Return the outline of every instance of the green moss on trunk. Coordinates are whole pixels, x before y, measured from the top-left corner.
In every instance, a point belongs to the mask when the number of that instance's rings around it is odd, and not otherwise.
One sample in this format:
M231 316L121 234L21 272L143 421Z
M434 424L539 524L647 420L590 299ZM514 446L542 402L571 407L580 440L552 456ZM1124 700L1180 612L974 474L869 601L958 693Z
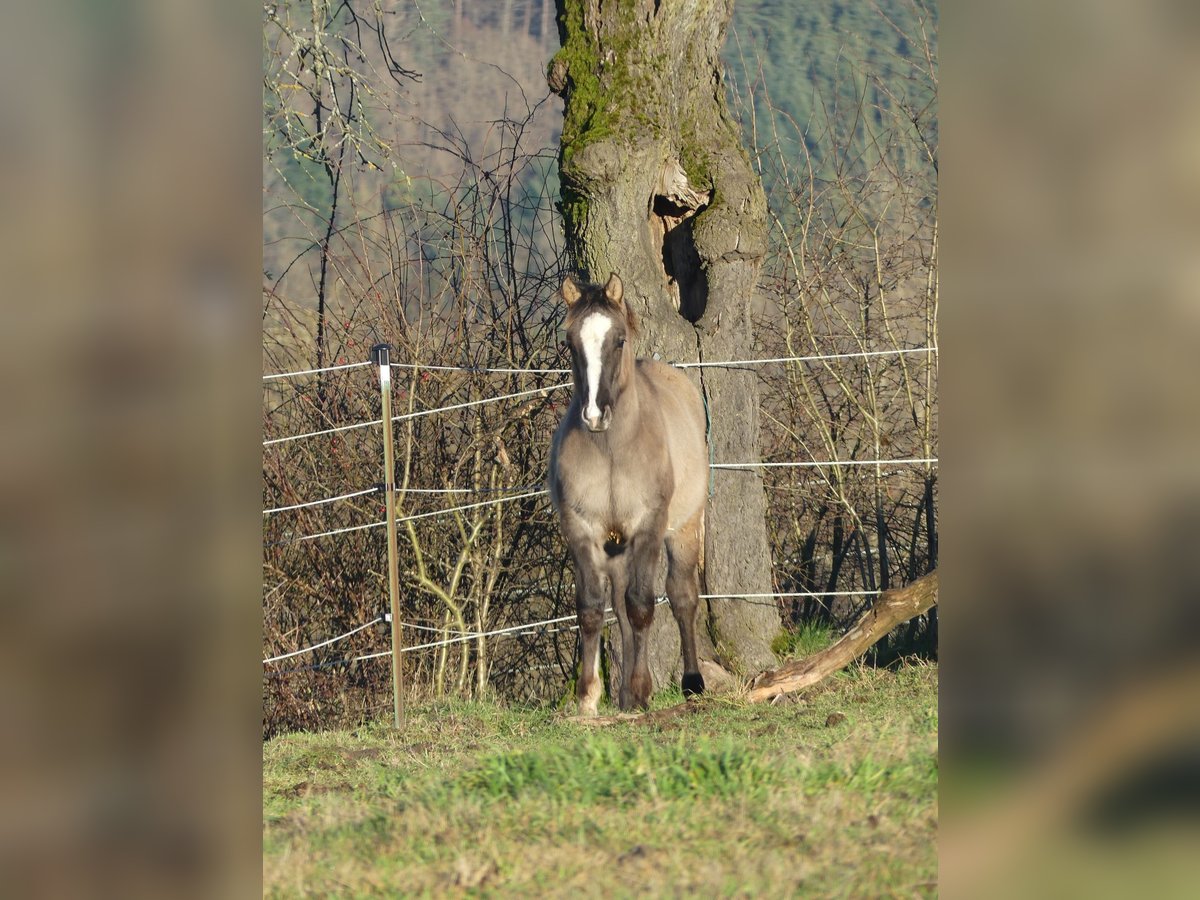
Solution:
M578 148L590 139L594 140L596 132L607 134L611 126L605 100L601 90L599 74L600 68L597 43L584 27L583 0L561 0L558 4L560 32L562 39L562 47L550 62L550 69L557 67L565 71L567 80L564 96L566 103L560 153L560 165L566 166Z
M706 190L714 183L711 156L705 146L715 131L726 130L712 113L693 101L679 103L679 97L693 94L696 87L679 79L680 64L664 33L680 31L673 19L680 14L661 8L650 15L637 0L620 0L614 12L606 8L602 25L585 21L585 0L558 0L561 47L547 69L565 73L565 108L560 153L564 213L570 242L583 239L580 230L586 219L587 188L584 175L573 164L583 148L601 141L614 140L626 146L662 145L663 153L679 156L693 185ZM684 70L702 71L695 64L695 48L688 44L684 50Z

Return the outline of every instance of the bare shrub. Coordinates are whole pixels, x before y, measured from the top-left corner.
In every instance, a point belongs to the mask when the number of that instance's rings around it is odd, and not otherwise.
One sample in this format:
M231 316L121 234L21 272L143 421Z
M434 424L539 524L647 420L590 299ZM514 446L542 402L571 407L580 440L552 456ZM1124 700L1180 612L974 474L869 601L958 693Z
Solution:
M920 29L906 39L918 51L903 61L907 76L883 81L847 56L841 74L853 104L822 97L818 114L802 125L774 106L762 80L747 66L738 108L756 136L758 169L771 189L772 246L760 288L763 295L758 333L766 356L817 356L936 348L938 295L936 37L928 13L915 6ZM765 470L778 591L785 592L876 591L907 583L937 567L937 475L934 463L890 465L885 460L936 458L937 437L937 355L930 351L857 358L817 360L764 368L764 460L884 460L874 465ZM845 624L863 607L863 597L784 599L785 619ZM892 644L903 649L936 649L936 610L914 622ZM815 161L808 146L834 148Z

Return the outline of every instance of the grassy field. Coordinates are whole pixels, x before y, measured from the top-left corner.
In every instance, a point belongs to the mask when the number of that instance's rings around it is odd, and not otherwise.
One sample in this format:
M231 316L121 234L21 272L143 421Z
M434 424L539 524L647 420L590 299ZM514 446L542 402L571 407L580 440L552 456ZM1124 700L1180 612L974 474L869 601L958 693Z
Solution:
M407 730L396 734L384 722L349 731L279 736L264 745L264 892L266 896L471 895L492 896L933 896L937 889L937 666L920 664L889 671L854 667L798 699L766 707L709 696L689 713L652 724L626 722L599 728L570 721L559 711L449 702L411 709ZM656 708L679 701L669 694L656 698Z

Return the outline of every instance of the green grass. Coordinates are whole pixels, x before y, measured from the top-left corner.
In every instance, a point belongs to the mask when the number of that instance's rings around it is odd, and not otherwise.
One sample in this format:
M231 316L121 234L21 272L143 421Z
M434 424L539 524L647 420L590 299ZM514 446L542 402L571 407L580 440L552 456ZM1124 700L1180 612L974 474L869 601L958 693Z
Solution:
M398 734L382 723L351 731L280 736L264 744L264 893L269 896L339 895L624 896L636 895L771 896L928 896L936 892L937 770L937 669L919 664L892 671L854 668L796 701L754 707L733 699L708 698L691 713L654 724L623 723L599 728L572 722L556 711L457 702L411 709L407 729ZM668 694L655 699L658 707L680 699Z
M829 625L818 623L803 623L795 627L781 629L771 644L772 651L780 658L804 658L828 647L836 639L833 630Z

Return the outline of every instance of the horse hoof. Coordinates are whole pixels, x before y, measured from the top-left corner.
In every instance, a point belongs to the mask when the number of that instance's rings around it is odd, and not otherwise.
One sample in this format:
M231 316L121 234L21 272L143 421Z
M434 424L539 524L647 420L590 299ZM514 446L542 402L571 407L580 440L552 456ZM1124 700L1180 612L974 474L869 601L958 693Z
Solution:
M703 693L705 689L705 684L702 674L698 673L684 673L682 680L682 692L685 697L698 695Z

